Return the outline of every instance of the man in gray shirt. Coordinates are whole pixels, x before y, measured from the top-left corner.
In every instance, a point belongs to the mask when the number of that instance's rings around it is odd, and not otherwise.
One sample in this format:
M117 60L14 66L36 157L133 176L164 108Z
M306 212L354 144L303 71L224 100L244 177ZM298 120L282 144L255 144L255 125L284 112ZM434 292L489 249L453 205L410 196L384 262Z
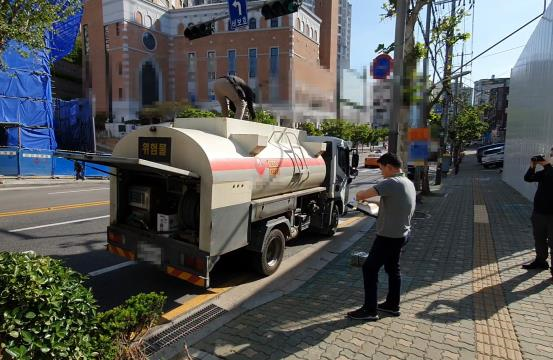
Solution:
M364 306L347 314L349 318L374 321L379 319L377 310L396 316L400 315L399 305L400 301L401 278L400 269L400 258L401 250L405 243L410 231L410 225L416 202L416 191L414 185L401 170L402 164L400 159L395 154L387 153L380 157L377 162L385 179L370 189L357 192L356 200L362 200L380 196L380 207L376 225L376 237L368 256L362 268L363 273L365 296ZM385 302L377 305L377 288L378 272L383 265L388 276L389 288L387 297Z

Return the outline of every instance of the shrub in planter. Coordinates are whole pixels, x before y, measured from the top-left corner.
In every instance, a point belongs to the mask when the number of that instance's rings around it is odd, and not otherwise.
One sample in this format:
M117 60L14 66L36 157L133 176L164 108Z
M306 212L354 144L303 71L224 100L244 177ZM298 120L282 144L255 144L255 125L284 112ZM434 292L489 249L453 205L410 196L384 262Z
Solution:
M90 359L96 355L91 336L95 331L97 305L91 291L83 286L83 276L66 267L59 260L30 254L1 252L0 257L0 357L23 359Z
M97 338L97 348L101 354L100 358L105 359L133 359L146 358L141 350L141 338L160 318L166 298L163 294L150 293L148 294L139 294L130 298L123 304L105 312L98 314L97 321L98 326L96 340Z

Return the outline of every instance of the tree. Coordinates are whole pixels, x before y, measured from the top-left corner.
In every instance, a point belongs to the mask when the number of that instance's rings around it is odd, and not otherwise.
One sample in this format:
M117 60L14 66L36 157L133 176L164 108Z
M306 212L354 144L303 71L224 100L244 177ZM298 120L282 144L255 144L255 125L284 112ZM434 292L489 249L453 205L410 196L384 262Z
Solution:
M322 131L318 129L314 123L310 122L303 122L305 123L300 123L298 126L299 129L306 131L308 135L313 136L319 136L323 135Z
M53 25L57 22L63 21L80 10L82 6L82 0L35 0L31 1L27 0L0 0L0 45L0 57L1 57L9 40L14 40L18 42L17 46L17 50L24 55L28 54L24 47L33 50L40 50L46 48L46 33L53 30Z
M421 10L429 4L430 0L411 0L407 15L405 30L404 56L404 72L401 76L404 80L402 91L404 109L408 108L412 104L417 87L416 73L418 60L429 54L435 69L437 68L436 59L439 50L443 48L451 48L458 42L467 40L471 34L459 32L458 27L467 13L462 9L457 10L453 15L439 19L436 26L432 29L432 33L428 44L416 43L415 38L415 27L418 23ZM433 107L444 100L443 94L451 95L450 79L452 74L452 60L446 56L444 76L439 82L426 87L429 102L422 120L427 123ZM383 18L393 18L396 14L397 0L386 0L382 7L385 12ZM425 194L430 192L428 173L428 167L425 167L422 176L422 189ZM400 130L400 143L407 144L407 122L403 121ZM377 52L390 52L394 49L393 45L386 47L382 44L377 48ZM405 146L400 152L400 157L407 158L407 150ZM426 83L430 79L424 79Z
M361 125L356 125L352 126L352 132L351 139L353 143L354 147L358 147L360 145L369 144L371 136L372 130L369 125L365 124L359 124Z
M325 120L321 125L321 130L323 134L327 136L331 136L339 138L346 140L350 140L352 135L352 124L351 124L344 120L336 119L332 119L330 120Z
M489 126L486 122L482 121L482 117L488 106L486 105L479 106L464 106L450 127L449 132L449 136L454 148L454 157L457 157L462 147L471 141L482 137L484 133L488 130Z

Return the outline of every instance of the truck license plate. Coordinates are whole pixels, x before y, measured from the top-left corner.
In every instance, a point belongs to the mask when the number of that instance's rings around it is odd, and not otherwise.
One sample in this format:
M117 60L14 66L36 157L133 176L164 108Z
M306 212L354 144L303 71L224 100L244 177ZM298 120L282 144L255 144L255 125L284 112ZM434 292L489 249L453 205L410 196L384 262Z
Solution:
M137 257L139 260L147 262L152 264L161 266L161 248L147 243L138 243L138 252Z

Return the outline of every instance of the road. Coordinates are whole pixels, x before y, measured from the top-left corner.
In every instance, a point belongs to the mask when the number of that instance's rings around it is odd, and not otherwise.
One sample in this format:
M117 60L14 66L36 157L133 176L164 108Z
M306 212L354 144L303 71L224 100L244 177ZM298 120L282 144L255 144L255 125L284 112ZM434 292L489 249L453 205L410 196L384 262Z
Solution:
M102 310L108 309L118 305L131 296L143 292L164 292L168 299L165 310L170 310L180 306L206 291L167 275L161 271L148 265L131 262L105 251L106 237L106 230L109 220L109 182L91 183L85 181L61 185L48 185L24 187L0 188L0 251L31 251L59 259L76 271L89 276L86 283L92 290ZM212 288L228 287L229 282L233 282L233 286L255 280L256 276L250 269L243 253L238 252L222 257L212 272ZM303 235L287 243L284 261L321 240L321 236ZM352 194L359 187L371 186L380 176L378 170L366 169L361 168L358 178L351 184ZM355 230L358 223L359 213L350 212L341 220L340 231L337 237L350 236Z

